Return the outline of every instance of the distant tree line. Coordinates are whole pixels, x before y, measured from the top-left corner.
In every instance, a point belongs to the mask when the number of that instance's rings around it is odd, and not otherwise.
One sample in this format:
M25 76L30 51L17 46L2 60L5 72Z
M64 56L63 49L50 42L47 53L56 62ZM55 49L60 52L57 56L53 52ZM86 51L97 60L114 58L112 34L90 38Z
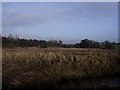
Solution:
M39 47L43 48L50 47L62 47L62 42L60 39L59 42L56 40L52 40L48 41L44 40L30 39L21 39L17 36L14 37L14 36L10 34L8 37L4 37L6 36L2 37L2 46L5 47Z
M116 47L114 47L117 43L114 42L112 43L108 41L100 42L102 43L92 40L85 39L80 42L82 43L80 43L75 44L76 49L77 48L96 48L109 49L114 49Z
M116 44L117 45L119 44L114 42L112 43L108 41L101 42L101 43L96 41L85 39L80 42L81 43L71 44L63 44L62 40L56 41L58 40L50 40L48 41L44 40L30 39L20 39L16 34L15 38L14 36L10 34L8 37L4 36L2 36L2 47L11 47L9 48L16 47L39 47L43 48L52 47L56 47L71 48L94 48L109 49L114 49Z

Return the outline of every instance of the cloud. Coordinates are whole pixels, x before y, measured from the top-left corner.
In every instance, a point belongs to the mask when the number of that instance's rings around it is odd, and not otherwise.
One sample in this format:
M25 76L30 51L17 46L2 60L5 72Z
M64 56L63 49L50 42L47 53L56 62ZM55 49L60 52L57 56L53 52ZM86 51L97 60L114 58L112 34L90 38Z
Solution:
M25 28L25 30L32 30L34 29L34 33L38 32L41 28L40 26L42 26L46 27L48 28L42 29L46 30L46 34L52 25L53 29L52 27L53 30L55 26L53 25L55 22L56 28L54 29L61 28L58 30L65 28L66 26L68 30L69 28L70 27L74 27L73 29L75 29L75 27L79 27L82 25L84 25L80 27L92 27L90 26L93 25L92 28L95 28L94 23L100 24L101 24L101 22L99 23L98 22L103 20L103 23L106 19L107 18L111 20L107 20L110 21L111 21L112 16L113 18L117 18L117 3L67 3L63 2L65 3L3 3L3 18L2 16L3 22L2 20L3 28L3 33L18 32L17 30L21 30L17 28ZM65 23L64 27L60 27L60 23ZM39 27L40 28L36 28L36 26L39 26ZM32 33L33 33L32 31L28 31ZM102 27L105 28L105 26ZM84 26L87 25L89 26ZM52 24L50 23L54 23ZM69 26L70 24L71 26ZM101 25L97 25L99 26ZM98 19L99 18L101 19ZM27 28L29 29L26 29ZM31 28L33 29L30 29Z
M37 23L40 19L41 18L42 20L42 17L39 16L39 17L35 15L28 15L30 16L26 15L16 15L9 18L10 17L3 17L3 27L10 27L8 28L21 27L19 26L23 27L21 26L25 27L24 26L36 24L36 21Z
M16 27L21 26L34 25L38 23L42 24L43 23L47 23L56 20L66 20L70 21L71 19L75 20L80 19L84 17L94 18L97 17L106 17L111 16L117 13L110 12L113 11L115 7L114 3L81 3L38 3L8 3L4 5L4 2L3 4L3 27Z

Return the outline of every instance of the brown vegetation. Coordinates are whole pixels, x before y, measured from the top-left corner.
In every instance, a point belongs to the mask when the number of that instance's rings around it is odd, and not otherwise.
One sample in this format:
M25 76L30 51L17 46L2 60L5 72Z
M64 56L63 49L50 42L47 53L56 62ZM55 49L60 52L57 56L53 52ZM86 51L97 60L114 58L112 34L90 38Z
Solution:
M2 53L3 67L3 88L10 88L29 87L34 87L38 88L43 87L47 87L54 86L59 82L63 80L68 80L76 78L86 78L99 77L101 76L119 74L120 72L120 57L118 56L118 52L115 50L109 50L103 49L105 50L99 49L88 49L68 48L36 48L32 47L34 48L21 48L3 49Z

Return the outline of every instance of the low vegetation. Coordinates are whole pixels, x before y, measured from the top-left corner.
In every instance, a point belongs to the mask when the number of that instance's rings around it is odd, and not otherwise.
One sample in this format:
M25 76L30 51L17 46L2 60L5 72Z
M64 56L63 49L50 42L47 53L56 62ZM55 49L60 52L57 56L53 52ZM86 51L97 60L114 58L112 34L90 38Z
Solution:
M116 75L120 74L120 58L117 50L97 49L90 49L70 48L36 48L33 47L29 48L4 48L2 52L3 68L3 88L7 89L16 88L24 88L33 87L37 88L52 87L57 87L55 88L62 86L59 84L63 81L71 80L73 79L92 78L110 75ZM74 87L74 85L72 83L68 86L64 86L67 87ZM81 86L88 87L84 81L84 84Z

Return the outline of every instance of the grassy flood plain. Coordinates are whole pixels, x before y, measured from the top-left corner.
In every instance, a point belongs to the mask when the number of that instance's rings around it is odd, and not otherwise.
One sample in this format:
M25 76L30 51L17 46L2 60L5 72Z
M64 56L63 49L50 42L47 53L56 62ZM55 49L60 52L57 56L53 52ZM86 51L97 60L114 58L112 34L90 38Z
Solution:
M117 50L96 49L88 49L68 48L10 48L3 48L2 52L2 56L3 82L3 88L5 89L18 88L43 88L47 87L64 88L78 88L76 87L83 88L88 88L107 87L103 84L97 84L95 83L100 82L101 78L103 77L104 80L106 76L110 76L119 75L120 73L120 57Z

